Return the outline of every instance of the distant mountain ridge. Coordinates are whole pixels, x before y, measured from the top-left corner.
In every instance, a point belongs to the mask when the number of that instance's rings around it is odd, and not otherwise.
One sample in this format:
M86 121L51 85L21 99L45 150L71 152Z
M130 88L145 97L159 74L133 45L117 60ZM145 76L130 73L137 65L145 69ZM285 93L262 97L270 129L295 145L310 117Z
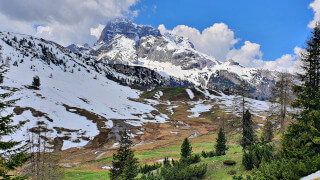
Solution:
M245 82L251 90L251 97L261 99L268 99L270 93L270 89L279 75L279 72L262 69L252 68L245 68L238 63L232 60L225 62L220 61L210 56L200 52L195 49L192 42L187 38L169 33L161 34L159 30L150 26L137 25L128 20L122 19L117 19L108 23L102 32L100 38L91 49L68 49L94 58L101 63L112 64L122 64L130 66L140 66L148 68L157 72L165 78L178 79L184 81L188 81L193 84L204 88L233 91L237 87L240 82Z

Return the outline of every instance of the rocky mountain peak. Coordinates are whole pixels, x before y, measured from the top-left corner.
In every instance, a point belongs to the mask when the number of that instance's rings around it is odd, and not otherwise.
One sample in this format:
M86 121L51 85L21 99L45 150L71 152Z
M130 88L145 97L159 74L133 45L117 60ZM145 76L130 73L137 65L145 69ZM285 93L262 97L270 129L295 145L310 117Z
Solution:
M138 25L128 20L120 18L117 18L107 23L107 24L103 30L99 39L98 42L99 43L103 41L108 42L113 38L115 34L120 34L124 35L129 38L137 41L142 37L148 36L151 35L156 37L161 36L161 34L159 30L150 26L144 25Z
M228 62L230 66L237 65L241 65L239 63L234 61L233 59L229 59Z

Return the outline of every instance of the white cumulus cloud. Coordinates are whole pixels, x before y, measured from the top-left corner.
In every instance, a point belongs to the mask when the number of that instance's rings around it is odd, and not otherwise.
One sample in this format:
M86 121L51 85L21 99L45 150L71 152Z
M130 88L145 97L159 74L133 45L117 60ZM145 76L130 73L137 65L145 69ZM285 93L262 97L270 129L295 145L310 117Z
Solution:
M52 31L52 28L48 26L38 26L36 30L37 32L37 34L41 34L46 33L49 35L51 35Z
M294 54L287 54L283 55L279 58L274 61L265 61L264 64L263 68L265 68L271 70L281 71L282 72L297 73L302 71L300 67L301 67L302 63L300 60L300 54L304 52L304 50L303 49L299 47L295 47L294 50Z
M262 56L263 54L260 50L260 45L256 43L252 43L249 41L245 41L244 45L239 49L236 49L234 48L229 51L227 55L227 59L232 59L238 62L242 65L248 67L252 66L256 66L256 63L262 60Z
M96 37L98 40L100 36L102 31L103 31L103 30L105 26L101 24L99 24L98 27L94 28L90 28L90 33L91 35Z
M138 10L130 10L130 8L140 0L42 0L40 3L39 0L0 0L0 29L3 31L10 31L38 36L52 40L63 45L68 45L71 43L79 43L92 42L97 41L95 37L91 35L90 28L94 28L115 17L128 17L137 16ZM44 25L35 29L33 27L40 24Z
M162 23L158 28L162 34L168 32L189 38L194 45L197 50L212 56L218 60L223 61L230 59L232 59L237 62L246 67L264 68L265 69L274 70L284 72L294 73L299 72L301 64L299 60L299 55L303 50L298 47L294 47L294 54L286 54L278 58L273 61L263 61L263 53L260 48L262 45L248 41L245 41L243 45L239 48L235 48L235 44L240 40L234 37L234 33L226 24L222 23L214 23L211 27L207 28L201 32L198 29L186 26L187 25L179 25L173 28L173 30L168 30Z
M311 3L310 3L309 7L313 9L314 13L314 17L313 19L308 25L309 28L314 28L316 23L319 21L320 21L320 0L316 0L314 1Z
M220 60L225 60L226 56L229 51L239 40L234 38L234 32L228 28L227 24L221 23L216 23L211 26L205 29L201 33L198 29L186 26L187 25L180 25L176 26L173 30L167 30L163 24L158 27L161 33L170 32L181 36L188 37L194 45L196 49L202 52L212 56Z

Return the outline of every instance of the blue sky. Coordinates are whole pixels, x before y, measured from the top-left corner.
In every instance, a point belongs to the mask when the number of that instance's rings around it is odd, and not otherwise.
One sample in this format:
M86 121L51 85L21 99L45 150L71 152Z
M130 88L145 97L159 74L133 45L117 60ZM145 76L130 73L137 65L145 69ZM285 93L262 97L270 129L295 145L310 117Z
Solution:
M87 43L92 44L97 41L106 23L112 19L119 17L130 18L135 24L150 25L159 29L163 33L168 32L189 38L194 44L196 49L222 61L232 59L247 67L266 68L272 70L293 72L299 64L298 54L301 53L307 39L316 21L320 21L320 0L197 0L98 0L54 0L42 0L40 4L38 0L30 0L26 1L16 0L0 0L0 30L28 34L54 41L64 46L74 43L79 44Z
M314 14L309 5L312 1L308 0L227 0L201 0L197 1L191 0L142 0L131 8L139 10L139 15L132 20L138 24L148 24L157 27L161 24L165 25L167 29L172 29L178 25L185 25L196 28L201 31L206 28L211 26L215 23L224 23L235 33L235 37L240 39L239 43L235 44L235 48L240 48L244 41L248 41L260 44L263 55L263 60L268 61L278 59L284 54L292 54L295 46L303 47L308 36L311 30L307 25L313 18Z

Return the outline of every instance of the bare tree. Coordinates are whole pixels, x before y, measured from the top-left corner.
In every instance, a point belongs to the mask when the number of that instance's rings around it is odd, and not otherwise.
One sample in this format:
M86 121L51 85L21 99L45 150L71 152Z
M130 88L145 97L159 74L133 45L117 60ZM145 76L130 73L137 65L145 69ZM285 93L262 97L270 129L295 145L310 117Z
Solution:
M5 64L9 69L10 67L11 58L9 57L7 57L5 61Z
M59 164L59 158L58 154L54 150L52 138L50 136L53 130L48 129L47 125L44 121L36 122L38 126L30 129L28 129L28 133L29 137L28 141L30 149L30 155L32 155L31 161L29 165L25 170L28 175L33 179L40 180L58 180L63 178L63 174L60 170Z
M249 88L247 86L244 82L241 82L238 86L235 92L236 93L234 98L233 101L233 113L236 115L242 114L241 115L242 120L244 117L245 111L248 109L249 103L246 99L250 94Z
M272 90L270 98L270 102L272 102L272 104L270 108L271 115L276 117L280 119L280 127L282 132L284 132L284 124L286 116L288 112L288 110L287 110L290 105L292 101L294 96L292 91L293 81L292 77L290 74L286 73L281 73Z
M0 52L0 59L1 64L3 64L3 60L2 53ZM1 51L2 50L2 46L0 44L0 51Z

